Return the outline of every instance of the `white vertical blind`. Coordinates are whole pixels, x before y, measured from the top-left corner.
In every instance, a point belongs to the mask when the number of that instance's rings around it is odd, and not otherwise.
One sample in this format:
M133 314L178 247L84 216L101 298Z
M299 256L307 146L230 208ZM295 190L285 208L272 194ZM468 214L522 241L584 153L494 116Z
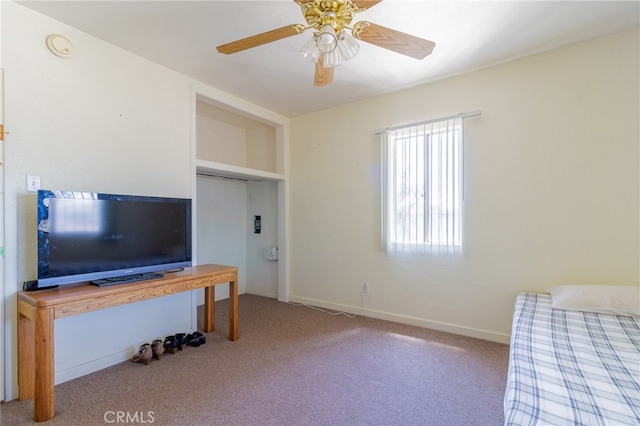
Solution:
M383 202L383 239L387 251L391 253L414 253L419 252L449 254L461 253L462 243L462 180L463 137L462 118L457 117L391 129L382 133L382 154L384 167Z

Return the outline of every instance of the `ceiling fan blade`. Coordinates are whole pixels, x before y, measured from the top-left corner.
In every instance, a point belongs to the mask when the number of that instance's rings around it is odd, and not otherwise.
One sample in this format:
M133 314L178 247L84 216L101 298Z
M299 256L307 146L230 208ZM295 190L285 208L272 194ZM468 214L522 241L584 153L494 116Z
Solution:
M434 42L411 35L375 24L365 21L361 21L354 25L353 34L355 38L395 52L418 59L423 59L430 54L435 46Z
M354 5L359 9L363 10L368 9L369 9L374 6L383 1L381 0L353 0Z
M333 79L334 67L323 67L323 60L321 54L316 63L315 69L314 86L318 87L327 85L332 83Z
M292 36L300 34L306 30L304 26L299 24L295 24L258 34L253 36L242 39L222 45L216 47L217 51L224 54L230 54L265 44Z

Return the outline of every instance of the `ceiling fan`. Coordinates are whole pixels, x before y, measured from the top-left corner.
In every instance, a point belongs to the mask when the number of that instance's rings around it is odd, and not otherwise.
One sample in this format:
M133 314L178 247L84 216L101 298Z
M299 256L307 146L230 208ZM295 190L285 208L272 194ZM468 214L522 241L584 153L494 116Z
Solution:
M295 24L276 29L218 46L217 51L224 54L231 54L299 34L309 29L315 30L313 36L303 47L300 54L315 63L315 71L314 86L323 86L332 83L334 67L354 57L360 49L356 39L417 59L422 59L430 54L435 46L434 42L365 21L361 21L351 25L354 14L362 12L378 4L383 0L293 0L301 7L307 26ZM351 35L346 31L351 29Z

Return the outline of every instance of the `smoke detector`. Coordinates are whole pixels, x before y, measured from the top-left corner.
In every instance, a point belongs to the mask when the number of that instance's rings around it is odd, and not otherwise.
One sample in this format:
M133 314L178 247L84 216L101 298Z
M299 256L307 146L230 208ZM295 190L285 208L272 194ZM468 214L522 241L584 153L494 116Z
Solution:
M72 56L74 51L73 46L69 40L65 37L61 35L55 34L50 34L46 39L46 44L51 53L59 57L66 58Z

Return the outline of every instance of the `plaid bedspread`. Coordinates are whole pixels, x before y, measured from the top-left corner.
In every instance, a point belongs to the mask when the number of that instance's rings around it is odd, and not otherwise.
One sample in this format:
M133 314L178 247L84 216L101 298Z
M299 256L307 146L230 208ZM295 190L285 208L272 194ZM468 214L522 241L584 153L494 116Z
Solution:
M507 385L504 399L505 425L640 425L640 322L638 318L552 309L550 295L529 293L521 293L517 297L513 321Z

